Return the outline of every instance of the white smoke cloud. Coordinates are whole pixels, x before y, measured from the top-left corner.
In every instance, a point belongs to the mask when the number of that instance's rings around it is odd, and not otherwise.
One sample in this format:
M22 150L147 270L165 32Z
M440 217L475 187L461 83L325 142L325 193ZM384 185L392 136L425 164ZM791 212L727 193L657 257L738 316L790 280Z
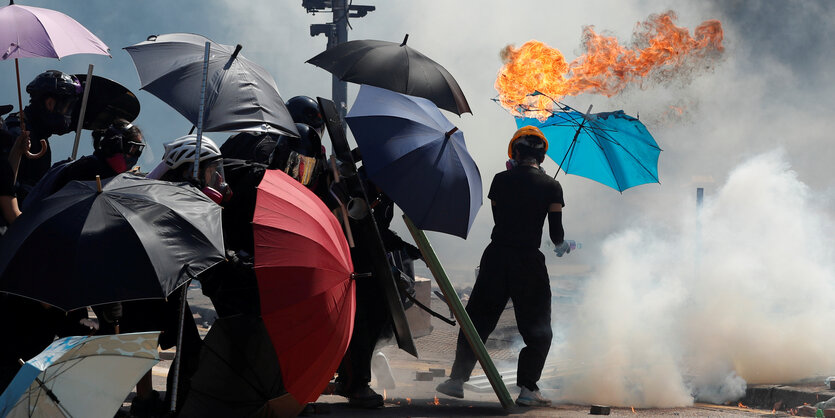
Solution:
M833 224L825 206L790 168L783 151L774 151L751 158L733 170L724 185L712 196L707 197L703 210L678 213L682 220L678 229L651 226L652 220L610 236L603 245L601 262L587 282L583 299L568 329L565 342L552 350L553 357L586 365L578 373L567 376L561 387L562 398L569 401L640 407L668 407L690 405L695 400L721 402L740 398L747 383L785 383L812 376L826 375L835 370L835 360L830 354L835 337L827 328L835 313L831 297L835 292Z

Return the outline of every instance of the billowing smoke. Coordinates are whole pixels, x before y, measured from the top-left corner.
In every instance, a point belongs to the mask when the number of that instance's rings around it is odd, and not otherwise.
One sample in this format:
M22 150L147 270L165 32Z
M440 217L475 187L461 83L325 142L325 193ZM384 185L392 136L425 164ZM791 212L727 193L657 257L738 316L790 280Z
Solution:
M603 245L601 264L589 278L574 317L566 324L566 318L554 318L554 323L564 327L565 341L551 349L552 359L579 365L574 373L563 373L559 396L565 401L641 407L668 407L690 405L695 400L718 403L742 397L747 383L784 383L835 371L835 357L830 354L835 336L828 328L835 315L834 225L825 211L827 202L818 201L785 160L784 153L778 150L754 157L733 169L724 185L705 199L703 209L680 212L681 226L654 225L653 219L610 236Z

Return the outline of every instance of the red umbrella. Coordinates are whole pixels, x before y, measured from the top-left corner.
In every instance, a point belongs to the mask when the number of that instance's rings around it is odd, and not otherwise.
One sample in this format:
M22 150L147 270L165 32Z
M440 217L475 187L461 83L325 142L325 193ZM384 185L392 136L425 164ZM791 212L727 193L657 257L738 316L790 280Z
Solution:
M348 243L337 220L320 199L298 182L280 170L267 170L258 188L253 224L255 251L255 272L257 276L263 320L278 357L286 390L302 405L316 400L334 374L350 340L355 310L355 286L352 277L353 268Z

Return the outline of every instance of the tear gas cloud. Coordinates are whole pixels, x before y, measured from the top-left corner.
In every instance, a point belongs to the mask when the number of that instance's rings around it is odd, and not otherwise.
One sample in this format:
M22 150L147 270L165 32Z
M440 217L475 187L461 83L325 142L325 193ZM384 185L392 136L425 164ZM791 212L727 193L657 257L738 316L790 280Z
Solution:
M602 246L602 258L595 272L589 276L574 318L553 318L565 342L552 348L552 358L584 365L565 377L559 396L569 401L640 407L671 407L691 404L695 400L719 402L739 399L745 392L746 383L790 382L835 371L835 359L830 355L835 337L828 329L835 312L832 296L835 292L835 248L833 224L824 202L812 197L811 191L790 168L783 152L775 151L756 156L736 167L715 194L707 198L701 211L684 210L679 230L664 230L651 226L652 220L611 235Z

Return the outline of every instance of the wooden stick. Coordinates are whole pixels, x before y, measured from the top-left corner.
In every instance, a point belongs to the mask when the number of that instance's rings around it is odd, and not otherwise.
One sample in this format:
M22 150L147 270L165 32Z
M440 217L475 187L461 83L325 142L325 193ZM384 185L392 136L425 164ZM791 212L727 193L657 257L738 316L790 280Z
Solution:
M483 369L501 404L506 410L510 410L514 407L514 403L503 381L489 355L469 316L458 297L429 241L424 232L416 227L404 213L403 217L405 222L442 292L457 320L466 339Z
M103 191L102 186L100 175L96 175L97 192L100 193Z
M79 116L71 157L72 161L76 159L83 123L85 117L89 94L92 82L93 64L89 64L85 82L85 87L83 93L82 101Z

